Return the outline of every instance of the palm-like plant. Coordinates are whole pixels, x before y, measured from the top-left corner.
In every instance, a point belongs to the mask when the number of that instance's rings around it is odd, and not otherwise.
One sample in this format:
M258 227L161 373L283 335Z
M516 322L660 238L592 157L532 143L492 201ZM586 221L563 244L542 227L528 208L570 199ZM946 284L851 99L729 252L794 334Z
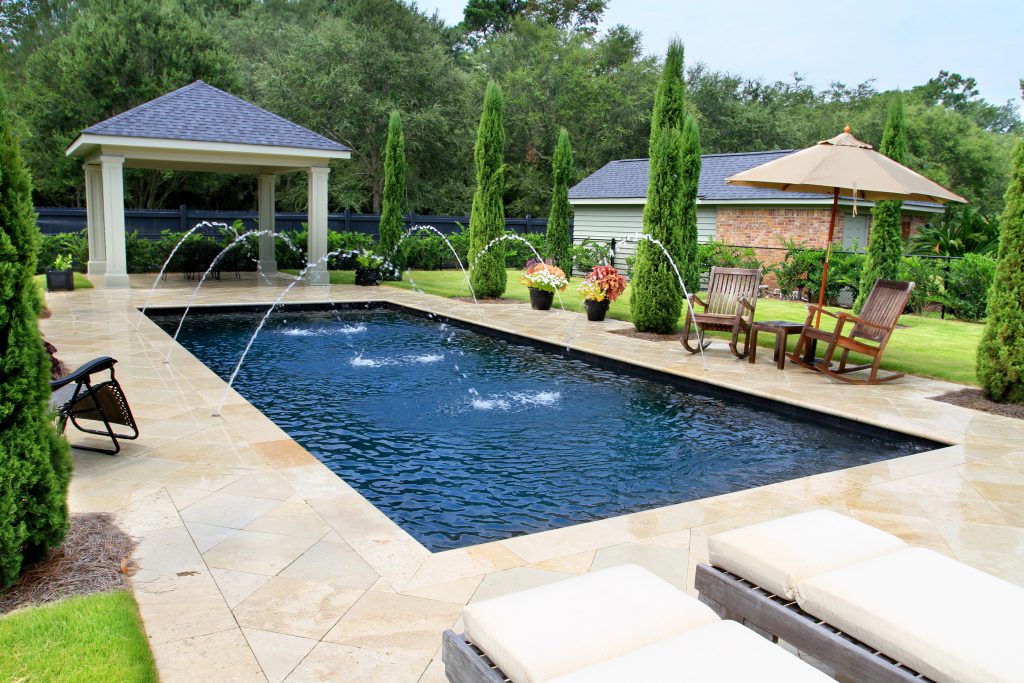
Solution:
M994 255L998 250L999 238L999 220L997 215L985 215L970 205L948 207L941 220L927 224L908 240L908 246L911 253L925 255L962 256L967 253L988 254Z

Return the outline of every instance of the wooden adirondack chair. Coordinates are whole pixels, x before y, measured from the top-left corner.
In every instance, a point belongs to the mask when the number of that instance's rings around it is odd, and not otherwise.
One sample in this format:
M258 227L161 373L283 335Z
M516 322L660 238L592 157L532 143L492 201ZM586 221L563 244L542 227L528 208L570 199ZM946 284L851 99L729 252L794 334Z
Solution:
M749 352L749 341L762 273L762 269L723 268L712 267L706 296L708 301L703 301L695 293L690 296L691 306L687 308L682 341L684 347L693 354L711 345L704 341L704 332L709 331L724 331L733 333L728 347L739 358L745 358ZM691 326L695 326L697 331L697 347L690 344ZM744 335L742 353L738 348L740 334ZM698 307L702 307L704 312L698 312Z
M834 330L828 331L815 326L814 319L819 309L817 305L808 305L808 318L795 350L789 357L792 361L805 367L815 369L835 379L854 384L879 384L903 377L905 373L894 373L879 377L878 372L883 353L916 283L878 279L875 283L858 317L846 312L834 314L821 308L821 314L837 319ZM813 339L828 344L821 362L809 363L803 359L805 348ZM873 362L855 366L846 366L850 351L871 357ZM849 372L870 369L869 377L859 379L846 376ZM831 361L837 349L842 349L838 369L831 369ZM852 329L844 333L847 323L852 323Z

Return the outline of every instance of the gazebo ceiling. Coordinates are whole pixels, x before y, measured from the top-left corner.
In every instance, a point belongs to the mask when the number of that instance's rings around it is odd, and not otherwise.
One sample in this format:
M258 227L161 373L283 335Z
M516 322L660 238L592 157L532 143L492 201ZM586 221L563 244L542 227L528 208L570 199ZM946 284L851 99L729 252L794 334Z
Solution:
M102 154L123 156L125 167L245 173L279 173L303 170L312 166L325 165L332 159L351 158L351 150L347 147L201 81L197 81L85 129L66 150L67 155L91 160Z

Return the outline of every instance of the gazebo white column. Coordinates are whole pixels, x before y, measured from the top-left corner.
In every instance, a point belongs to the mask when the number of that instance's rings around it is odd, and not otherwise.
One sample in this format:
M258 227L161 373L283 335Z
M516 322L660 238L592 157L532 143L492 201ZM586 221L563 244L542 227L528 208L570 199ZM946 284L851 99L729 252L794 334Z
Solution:
M275 233L275 186L276 176L272 174L259 174L258 179L258 200L259 230ZM257 266L260 273L271 275L277 273L276 248L276 238L274 234L260 234L259 239L259 258Z
M312 285L330 285L327 263L318 263L328 252L327 232L328 228L328 176L330 169L326 167L309 167L308 172L308 233L307 256L309 264L317 264L310 269L305 278L306 283Z
M106 257L106 267L103 286L110 287L130 287L127 271L126 260L123 176L124 156L101 154L100 161L102 175L103 217Z
M88 246L89 252L87 268L88 275L103 275L106 270L106 248L103 199L102 167L97 163L86 163L84 167Z

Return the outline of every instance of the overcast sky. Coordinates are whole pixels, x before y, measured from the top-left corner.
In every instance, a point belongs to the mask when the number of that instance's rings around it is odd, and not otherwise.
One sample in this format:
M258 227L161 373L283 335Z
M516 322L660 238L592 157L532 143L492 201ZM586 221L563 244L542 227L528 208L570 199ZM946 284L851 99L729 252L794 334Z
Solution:
M687 62L702 61L714 69L774 80L788 80L797 71L818 89L837 79L851 86L875 77L879 90L923 84L943 69L976 78L981 96L999 105L1010 99L1021 104L1018 80L1024 76L1024 2L1017 0L867 0L836 2L825 0L788 0L779 3L754 0L610 0L603 27L621 23L643 32L645 51L662 54L670 38L677 36L685 42ZM418 0L417 4L428 13L436 9L448 23L457 23L462 17L465 0Z

